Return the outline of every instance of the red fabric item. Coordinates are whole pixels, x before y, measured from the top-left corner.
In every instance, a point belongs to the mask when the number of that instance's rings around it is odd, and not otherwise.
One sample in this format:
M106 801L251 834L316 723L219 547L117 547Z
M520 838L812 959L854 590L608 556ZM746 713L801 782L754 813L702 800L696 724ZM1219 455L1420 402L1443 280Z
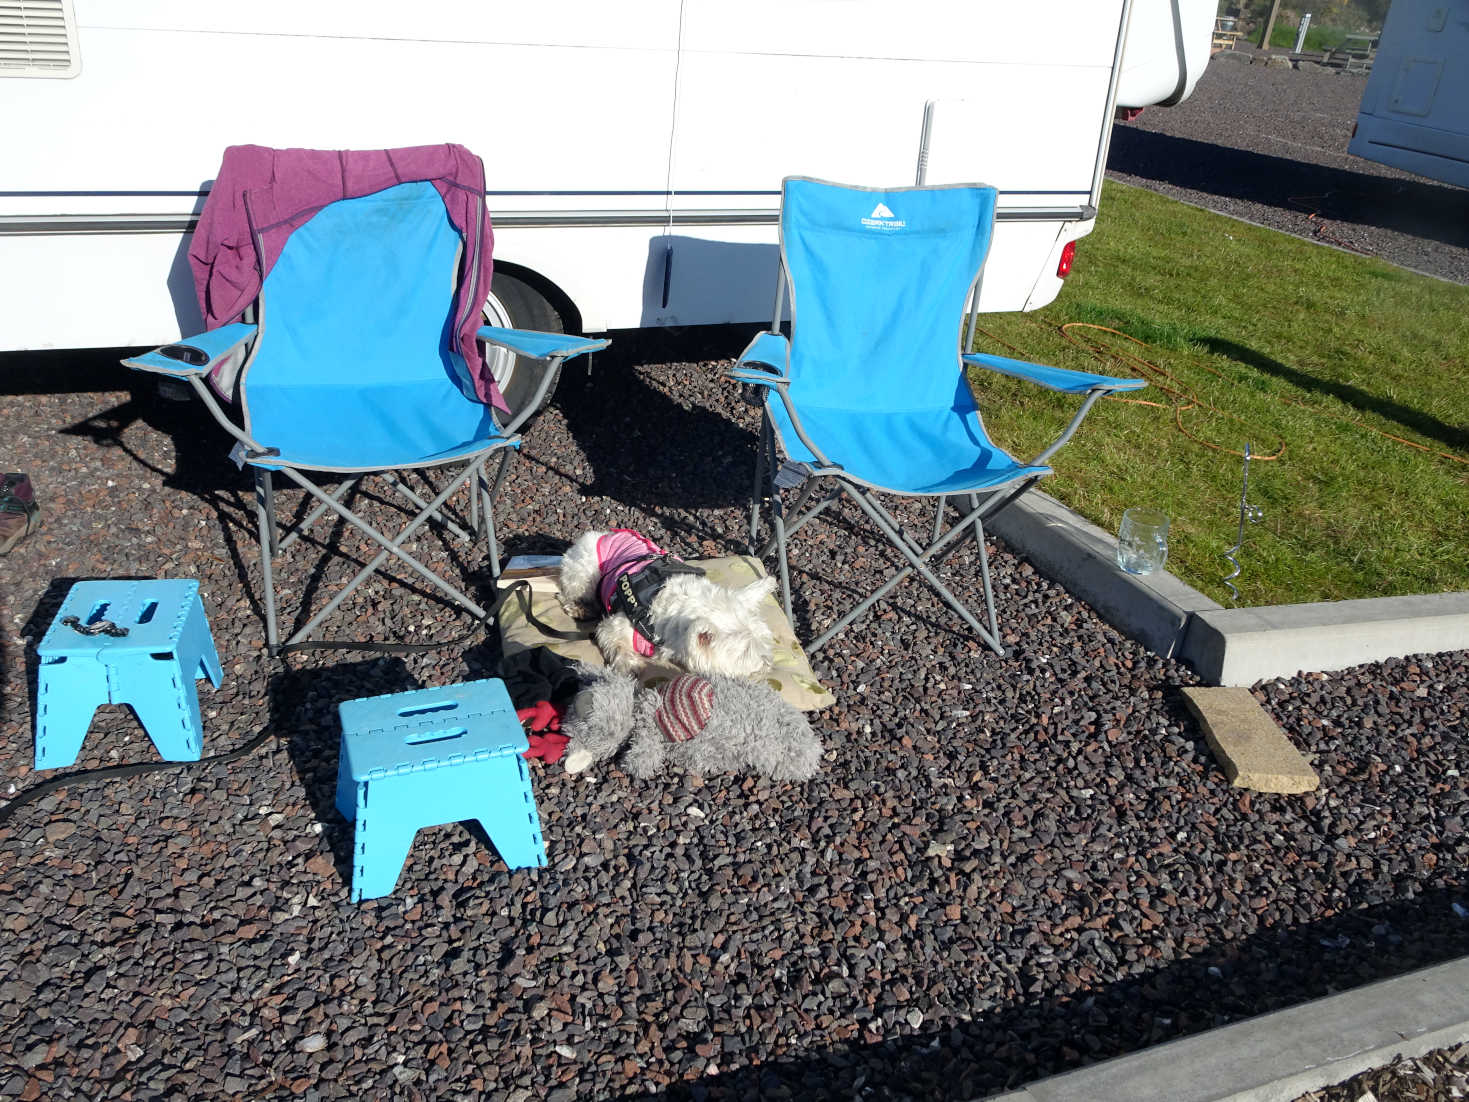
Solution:
M561 721L564 711L548 700L541 700L529 706L517 710L517 717L528 731L559 731Z
M551 702L544 700L517 710L517 716L525 728L529 745L523 756L528 759L541 759L552 765L561 759L569 742L569 737L559 733L564 710Z
M569 742L568 736L555 733L528 733L529 748L522 755L528 759L541 759L552 765L560 761Z
M228 146L194 231L188 257L202 314L210 330L239 320L278 258L290 234L324 206L339 199L364 196L405 182L430 181L443 197L448 217L465 241L464 261L455 303L458 346L480 399L502 410L508 410L484 361L476 337L492 276L493 235L485 202L485 178L482 160L461 145L445 144L384 150L281 150L256 145Z

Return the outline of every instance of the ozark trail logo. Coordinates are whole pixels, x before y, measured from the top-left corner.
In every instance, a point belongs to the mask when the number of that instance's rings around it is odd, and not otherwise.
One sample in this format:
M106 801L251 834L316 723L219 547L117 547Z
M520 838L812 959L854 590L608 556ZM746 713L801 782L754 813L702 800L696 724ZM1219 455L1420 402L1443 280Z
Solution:
M861 221L864 226L889 230L900 229L906 227L906 221L897 219L892 211L886 204L879 202L873 210L870 216L863 218Z

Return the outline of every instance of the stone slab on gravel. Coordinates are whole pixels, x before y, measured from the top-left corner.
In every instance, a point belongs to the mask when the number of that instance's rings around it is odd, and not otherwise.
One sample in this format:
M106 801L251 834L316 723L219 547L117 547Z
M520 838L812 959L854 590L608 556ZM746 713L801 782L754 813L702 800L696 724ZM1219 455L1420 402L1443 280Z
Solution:
M1291 794L1313 791L1320 785L1319 778L1303 756L1270 718L1248 690L1241 688L1186 687L1182 691L1190 709L1199 720L1209 744L1232 785L1262 792Z

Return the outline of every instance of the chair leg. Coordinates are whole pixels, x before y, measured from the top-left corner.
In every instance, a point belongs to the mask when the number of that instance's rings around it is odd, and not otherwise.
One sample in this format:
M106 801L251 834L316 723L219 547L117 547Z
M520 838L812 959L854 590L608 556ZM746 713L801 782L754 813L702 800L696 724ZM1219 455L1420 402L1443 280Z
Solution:
M766 476L767 455L766 451L767 437L770 431L768 412L762 408L761 422L757 444L753 486L752 488L748 551L752 555L757 554L757 546L760 505L762 498L762 484Z
M281 545L279 530L274 504L273 479L273 473L267 469L257 469L263 486L265 507L269 522L270 545L272 556L278 556Z
M784 609L788 622L794 623L787 543L782 492L776 481L775 453L773 427L766 418L765 436L771 521L774 534L773 538L778 554L779 579Z
M502 485L511 457L511 449L504 448L500 457L499 464L493 484L487 483L483 476L483 461L479 475L476 480L479 490L483 495L482 507L486 540L488 545L492 580L498 580L501 571L499 547L494 515L494 502Z
M991 577L986 543L982 519L976 516L972 525L980 556L982 584L987 615L991 635L998 639L998 629L994 603ZM978 495L968 495L972 513L978 513Z
M261 552L262 575L266 622L267 652L272 659L278 654L279 645L272 565L272 547L274 543L274 508L271 472L258 467L254 469L256 488L257 519Z
M788 622L794 623L788 561L786 534L779 488L772 488L772 522L775 532L775 540L778 551L778 569L784 609Z
M485 538L485 533L480 511L480 493L482 485L481 475L477 472L471 481L469 497L471 526L477 538Z
M406 485L393 471L382 472L384 479L391 487L417 507L421 509L427 505L423 498ZM459 539L468 542L472 542L474 537L471 533L466 531L456 523L444 515L440 515L435 518Z
M932 531L930 539L930 543L936 542L942 534L942 527L947 501L947 495L939 495L936 501L936 506Z

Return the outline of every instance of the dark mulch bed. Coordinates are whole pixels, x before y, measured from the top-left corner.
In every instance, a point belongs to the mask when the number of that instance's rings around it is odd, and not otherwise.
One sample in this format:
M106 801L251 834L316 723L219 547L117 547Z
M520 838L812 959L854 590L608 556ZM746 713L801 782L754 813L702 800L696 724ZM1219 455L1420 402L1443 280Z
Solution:
M1461 283L1469 283L1469 192L1346 154L1367 78L1307 64L1295 71L1215 57L1189 99L1175 108L1148 108L1134 122L1114 125L1107 170L1112 177L1276 229L1349 249Z
M1451 1049L1437 1050L1416 1058L1397 1058L1388 1065L1362 1073L1341 1083L1302 1096L1295 1102L1442 1102L1469 1097L1469 1043Z
M393 897L356 907L347 901L348 828L332 809L340 700L494 674L495 646L483 641L408 659L334 655L265 660L246 480L224 457L229 444L194 405L169 403L116 371L66 375L62 356L6 371L4 468L29 470L47 507L47 527L4 560L0 794L30 785L33 648L73 579L125 575L198 577L227 675L222 689L201 688L209 753L237 746L268 724L275 738L236 764L68 789L22 809L0 833L0 1096L26 1098L612 1098L965 1098L1466 953L1466 782L1461 775L1469 654L1423 657L1263 685L1257 695L1320 770L1324 788L1303 798L1231 791L1178 696L1190 670L1146 653L1000 544L993 549L998 601L1014 650L1001 660L964 636L939 602L912 583L818 659L840 702L817 719L828 751L819 778L798 786L729 776L636 782L612 768L586 778L532 765L550 867L512 873L463 825L422 832ZM557 550L587 526L635 525L689 555L737 548L754 444L752 417L710 361L737 348L743 332L715 351L623 337L586 386L577 370L533 432L506 492L501 523L514 551ZM869 531L847 515L800 545L821 585L804 577L799 628L820 625L850 588L872 585L890 561ZM348 606L347 630L446 639L465 622L434 602L383 585ZM96 718L79 766L153 759L153 749L128 712L107 707ZM322 597L345 572L294 552L284 585ZM460 577L482 567L479 557L427 536L417 548ZM963 597L978 594L977 558L964 546L946 570Z

